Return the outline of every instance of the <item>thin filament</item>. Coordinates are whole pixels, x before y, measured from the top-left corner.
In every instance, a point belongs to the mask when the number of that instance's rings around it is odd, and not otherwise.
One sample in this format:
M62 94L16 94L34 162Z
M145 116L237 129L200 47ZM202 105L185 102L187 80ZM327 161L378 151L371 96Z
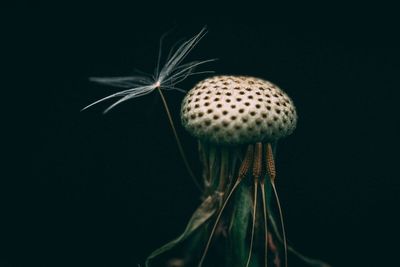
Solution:
M256 219L257 201L258 182L258 177L254 177L254 197L253 212L253 216L251 234L250 245L248 258L247 260L246 267L248 267L249 266L252 254L253 244L254 240L255 224Z
M276 172L275 163L272 148L270 143L268 143L266 149L266 160L267 172L270 178L272 187L277 204L278 209L281 223L281 226L283 239L285 263L285 267L287 267L287 246L286 235L284 225L282 209L280 203L275 184Z
M274 182L271 182L274 193L277 203L279 214L281 223L283 242L284 247L285 267L289 266L288 265L287 255L287 244L286 233L284 225L282 209L281 207L279 198L277 192Z
M182 146L179 138L176 131L167 103L160 88L158 88L158 92L159 92L168 117L174 136L178 146L179 151L183 160L185 166L189 174L193 181L200 191L202 191L202 189L195 176L188 162L186 157Z
M265 181L262 177L260 183L262 198L263 212L264 222L265 240L264 252L265 256L264 258L265 262L265 267L269 266L268 265L268 231L267 212L267 208L265 192Z
M253 245L254 239L255 224L257 207L257 203L258 199L257 195L258 191L258 181L261 174L262 168L262 144L260 143L256 143L255 147L253 165L254 190L254 196L253 213L253 217L251 235L249 253L246 266L247 267L249 266L252 254Z

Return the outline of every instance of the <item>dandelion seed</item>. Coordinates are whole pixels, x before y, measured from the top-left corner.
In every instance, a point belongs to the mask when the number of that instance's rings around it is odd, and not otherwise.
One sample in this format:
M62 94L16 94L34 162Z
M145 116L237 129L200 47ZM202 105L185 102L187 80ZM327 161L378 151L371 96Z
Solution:
M154 75L144 73L140 76L118 77L93 77L89 80L95 82L102 84L126 89L100 99L90 104L81 110L85 110L97 104L113 98L121 98L105 109L103 113L106 113L118 105L128 100L149 94L156 90L159 92L178 146L179 151L189 174L198 188L202 190L187 160L173 122L167 103L161 90L174 90L185 93L186 91L176 86L188 77L193 75L209 73L213 73L213 71L204 71L196 72L194 68L209 62L215 61L217 59L200 60L182 64L183 61L192 50L206 34L206 28L204 27L197 35L182 43L175 51L174 47L171 49L164 65L160 69L160 65L162 54L162 44L165 34L161 37L156 67Z
M121 98L103 111L106 113L118 105L128 100L149 94L156 89L163 90L174 90L182 92L186 92L186 91L176 86L178 84L188 77L193 75L209 73L213 73L213 71L205 71L195 72L195 68L203 64L217 60L215 59L210 59L206 60L194 61L188 63L182 64L182 62L203 37L205 36L206 32L205 26L198 34L183 43L175 50L172 48L164 65L160 69L160 63L162 55L162 42L165 35L161 37L158 57L154 75L144 73L140 76L116 77L94 77L90 78L90 81L114 87L125 88L127 90L120 91L100 99L90 104L81 110L85 110L95 105L110 99L119 97Z

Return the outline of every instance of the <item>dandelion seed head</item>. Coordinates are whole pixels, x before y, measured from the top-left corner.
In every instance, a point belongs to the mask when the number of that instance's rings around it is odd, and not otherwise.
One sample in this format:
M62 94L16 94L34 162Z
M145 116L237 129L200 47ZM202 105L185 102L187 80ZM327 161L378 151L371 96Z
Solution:
M295 107L292 101L285 92L275 85L270 82L257 78L245 76L228 76L227 75L210 77L200 82L192 89L188 93L182 102L181 113L181 118L183 126L194 136L200 139L213 143L235 145L277 140L290 134L294 131L297 121L297 115Z

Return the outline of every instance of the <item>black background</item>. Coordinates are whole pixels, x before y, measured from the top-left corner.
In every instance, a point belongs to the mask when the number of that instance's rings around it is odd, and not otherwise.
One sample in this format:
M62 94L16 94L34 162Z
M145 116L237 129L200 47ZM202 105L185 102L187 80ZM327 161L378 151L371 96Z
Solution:
M112 93L115 89L89 83L88 76L130 75L135 68L152 73L156 62L159 37L165 32L174 29L166 39L165 52L180 38L193 36L206 24L209 32L187 59L219 58L203 68L221 74L236 74L257 76L275 82L293 98L299 114L298 128L293 135L280 142L277 161L279 190L284 210L289 240L305 254L323 259L335 266L397 266L399 194L398 153L396 140L398 136L399 56L398 24L394 17L396 8L383 5L346 5L340 6L311 4L272 6L247 3L211 4L204 2L187 2L182 5L131 2L127 4L101 5L97 3L73 5L38 4L30 6L19 5L2 9L3 61L6 67L2 88L3 145L4 165L1 177L1 191L0 266L138 266L151 251L179 234L193 211L199 203L199 194L186 174L158 95L154 93L122 104L106 115L101 114L108 104L101 104L82 113L80 109L95 100ZM179 123L179 107L183 94L172 91L166 94L189 160L198 175L201 171L198 162L196 141L183 130ZM190 77L179 85L188 90L203 77Z

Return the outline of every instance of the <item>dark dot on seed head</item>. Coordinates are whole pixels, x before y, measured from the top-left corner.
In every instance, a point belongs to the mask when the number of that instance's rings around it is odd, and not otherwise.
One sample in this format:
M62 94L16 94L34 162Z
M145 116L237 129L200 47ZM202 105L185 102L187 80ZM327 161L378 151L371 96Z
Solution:
M215 120L219 119L219 116L218 115L214 115L213 118Z
M261 119L257 119L256 121L256 125L261 125L262 122Z
M230 101L231 103L231 99L227 98L229 99L224 100L229 103Z
M271 100L267 100L267 103L271 104Z
M248 120L247 118L243 117L242 120L245 124Z
M235 125L235 129L237 129L237 130L241 129L241 126L239 125Z
M232 119L230 120L234 120L238 117L234 116L229 117Z
M249 91L253 90L251 88L246 88L245 90Z
M243 113L244 111L244 109L239 109L239 113Z
M256 112L252 111L250 113L251 116L255 116L256 114Z
M269 106L265 107L268 109L266 110L271 110L271 107Z
M212 92L209 90L205 93L210 94Z
M267 117L267 114L266 113L262 113L262 117L265 118Z
M258 110L261 106L259 104L256 104L255 106Z
M221 113L224 115L228 114L228 111L225 110Z
M253 96L251 95L248 96L249 99L253 99Z
M249 81L249 84L254 84L254 81Z
M263 87L259 87L259 90L264 91L265 89Z
M240 95L244 95L246 93L244 91L240 91L239 93Z
M199 100L199 98L195 98L195 102L198 102Z
M209 96L206 96L202 99L206 100L209 99Z
M195 108L199 108L199 104L195 104L194 108L195 106Z
M212 109L208 109L207 112L209 114L213 112L213 110Z
M268 127L272 127L274 125L270 122L268 122L267 125Z
M243 103L247 106L249 106L251 104L248 102Z
M200 117L201 117L205 114L203 112L199 112L198 115Z
M191 119L195 119L196 117L195 113L194 115L193 113L190 117Z
M205 102L204 104L205 106L209 106L211 104L209 102Z
M206 120L205 123L206 126L208 126L212 123L211 122L210 120Z
M233 109L237 108L236 107L236 105L232 104L231 107Z
M221 95L221 92L217 92L216 95Z
M222 83L225 85L229 85L229 83L227 82Z
M240 98L235 99L239 102L243 99Z
M257 95L261 95L261 93L260 92L256 92Z
M276 113L279 114L281 113L281 110L279 109L275 109Z
M226 127L229 125L229 122L225 121L223 121L222 124L225 128Z
M235 90L240 90L240 87L234 87Z
M231 96L231 92L227 92L226 94L227 96Z
M277 115L276 117L275 115L273 118L274 121L277 121L278 119Z
M222 104L217 104L217 107L220 108L222 107Z

